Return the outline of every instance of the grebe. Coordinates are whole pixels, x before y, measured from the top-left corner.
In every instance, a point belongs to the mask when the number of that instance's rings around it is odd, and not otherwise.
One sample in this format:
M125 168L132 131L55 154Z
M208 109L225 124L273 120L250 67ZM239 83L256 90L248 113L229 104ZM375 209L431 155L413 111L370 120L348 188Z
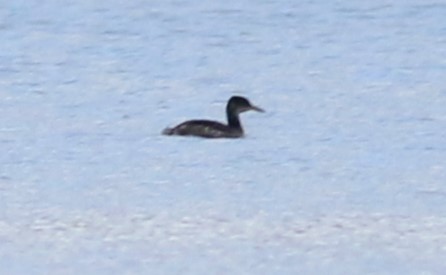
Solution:
M252 110L260 112L264 112L264 110L251 104L248 99L240 96L232 96L229 100L226 107L227 120L228 124L224 124L216 121L204 120L190 120L182 123L172 128L167 128L163 130L162 134L167 135L194 136L209 138L239 138L244 136L244 132L239 118L239 114L246 111Z

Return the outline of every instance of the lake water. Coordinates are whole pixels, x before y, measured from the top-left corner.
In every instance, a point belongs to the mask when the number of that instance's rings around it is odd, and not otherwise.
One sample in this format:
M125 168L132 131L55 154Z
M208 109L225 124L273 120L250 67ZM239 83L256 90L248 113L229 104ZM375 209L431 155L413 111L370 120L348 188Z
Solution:
M373 1L231 1L61 1L9 1L0 4L0 274L443 274L446 269L446 22L446 2L433 0ZM215 140L161 136L162 129L192 118L223 120L226 100L234 94L243 95L268 112L241 115L247 138L236 140Z

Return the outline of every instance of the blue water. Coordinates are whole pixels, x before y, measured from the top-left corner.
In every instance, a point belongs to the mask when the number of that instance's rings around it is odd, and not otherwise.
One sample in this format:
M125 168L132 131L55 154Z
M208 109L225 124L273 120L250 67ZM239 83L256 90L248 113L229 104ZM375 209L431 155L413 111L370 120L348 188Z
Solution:
M376 1L248 1L50 1L12 1L0 4L0 252L0 274L412 274L441 274L445 271L446 243L446 86L443 79L446 72L446 2L432 0ZM192 118L223 120L226 101L233 94L243 95L268 112L241 115L247 137L240 140L213 140L161 136L162 129Z

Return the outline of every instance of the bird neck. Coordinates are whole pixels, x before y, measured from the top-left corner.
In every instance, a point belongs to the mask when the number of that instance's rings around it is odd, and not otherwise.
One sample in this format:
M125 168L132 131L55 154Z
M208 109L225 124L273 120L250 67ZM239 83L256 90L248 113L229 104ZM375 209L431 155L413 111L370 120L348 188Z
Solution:
M230 108L227 108L227 114L228 126L232 128L242 129L242 126L240 121L238 112L235 111Z

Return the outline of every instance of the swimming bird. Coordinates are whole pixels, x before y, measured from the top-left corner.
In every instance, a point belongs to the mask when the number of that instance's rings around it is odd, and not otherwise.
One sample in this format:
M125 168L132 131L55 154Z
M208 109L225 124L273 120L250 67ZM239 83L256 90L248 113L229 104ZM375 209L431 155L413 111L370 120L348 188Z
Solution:
M239 117L240 113L252 110L259 112L264 112L264 110L250 103L248 99L240 96L232 96L228 101L226 108L227 124L224 124L216 121L206 120L192 120L186 121L172 128L167 128L162 131L162 134L167 135L194 136L206 138L240 138L244 136L244 132Z

